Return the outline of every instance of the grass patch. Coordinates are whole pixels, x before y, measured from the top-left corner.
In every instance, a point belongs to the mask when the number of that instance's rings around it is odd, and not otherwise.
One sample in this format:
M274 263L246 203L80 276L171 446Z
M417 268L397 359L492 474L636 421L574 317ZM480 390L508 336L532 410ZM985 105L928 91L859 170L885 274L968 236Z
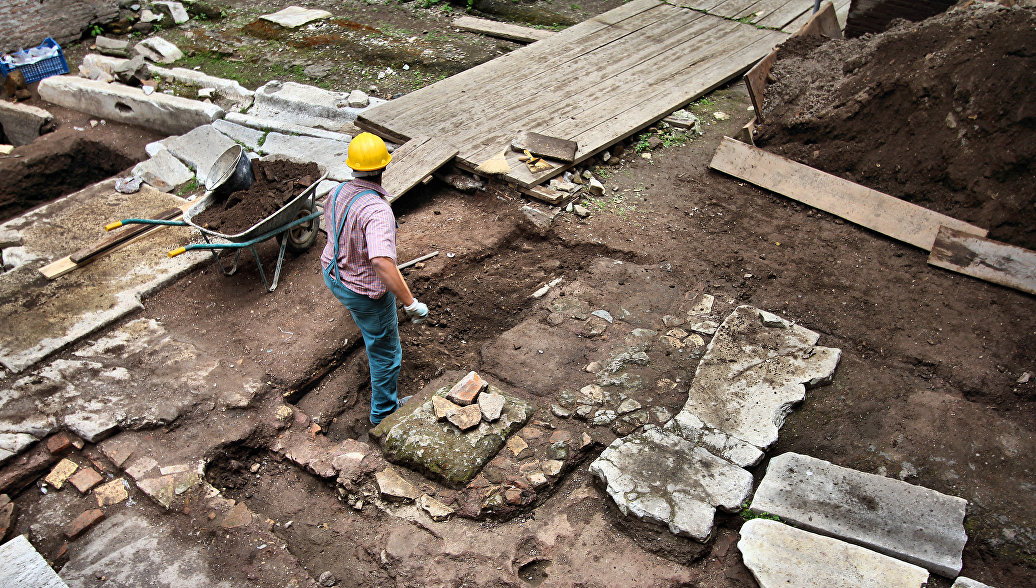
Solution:
M739 516L746 521L754 519L763 519L776 521L780 522L782 520L776 515L764 512L758 513L749 510L750 500L746 499L741 506L741 511L739 512Z
M195 177L176 190L176 195L182 197L190 194L194 192L198 189L200 185L197 178Z

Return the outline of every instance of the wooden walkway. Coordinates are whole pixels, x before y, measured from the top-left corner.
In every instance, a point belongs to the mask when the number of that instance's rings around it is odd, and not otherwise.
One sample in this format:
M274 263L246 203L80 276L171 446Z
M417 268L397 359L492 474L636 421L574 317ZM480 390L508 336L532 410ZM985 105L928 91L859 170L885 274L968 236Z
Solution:
M458 148L457 164L469 170L505 150L511 170L505 178L525 188L538 184L566 169L561 165L534 175L508 146L519 132L530 131L578 142L575 164L627 137L741 74L786 38L787 34L655 0L636 0L508 54L362 113L356 125L401 143L415 136L437 137Z
M796 32L811 16L814 4L813 0L675 0L674 4L725 18L739 20L759 26L777 29L790 34ZM844 29L845 19L849 9L850 0L835 0L833 4L840 24Z

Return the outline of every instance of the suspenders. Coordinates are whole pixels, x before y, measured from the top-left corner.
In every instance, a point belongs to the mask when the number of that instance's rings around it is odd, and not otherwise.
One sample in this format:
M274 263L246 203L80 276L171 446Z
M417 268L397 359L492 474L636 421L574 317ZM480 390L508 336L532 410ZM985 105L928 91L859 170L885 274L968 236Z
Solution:
M369 189L364 190L354 195L347 205L339 224L334 222L335 205L340 192L345 183L341 183L335 190L331 198L328 208L329 212L328 217L328 222L329 226L334 227L334 257L327 270L330 276L330 268L334 267L334 276L336 281L341 282L338 264L338 260L340 251L340 236L343 230L350 209L354 202L361 196L367 193L379 194L375 190Z

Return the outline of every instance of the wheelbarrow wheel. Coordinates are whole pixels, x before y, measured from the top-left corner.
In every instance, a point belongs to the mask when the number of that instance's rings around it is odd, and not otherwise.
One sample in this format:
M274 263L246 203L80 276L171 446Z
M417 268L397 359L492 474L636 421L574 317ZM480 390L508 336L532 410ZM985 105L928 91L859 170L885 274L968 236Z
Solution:
M319 217L295 226L285 232L278 235L278 242L286 238L287 240L286 248L294 254L300 254L308 250L316 240L319 227ZM312 209L307 207L302 209L298 212L293 220L297 220L303 218L312 214Z

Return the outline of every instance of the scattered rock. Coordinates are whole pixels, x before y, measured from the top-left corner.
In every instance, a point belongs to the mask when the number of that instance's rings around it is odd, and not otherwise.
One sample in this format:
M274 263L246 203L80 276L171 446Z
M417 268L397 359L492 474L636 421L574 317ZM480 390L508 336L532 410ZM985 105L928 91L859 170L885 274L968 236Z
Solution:
M83 512L73 520L71 524L66 528L65 533L66 537L73 540L104 518L103 510L97 509L92 509Z
M357 108L364 108L368 106L370 102L369 96L362 91L357 89L352 91L348 96L347 101L350 107Z
M66 480L80 467L76 463L66 458L61 460L45 478L45 482L57 489L61 489Z
M62 455L71 451L73 446L72 441L68 434L64 432L60 432L48 438L46 442L47 449L51 454Z
M180 2L168 1L158 1L151 3L155 6L161 9L165 13L169 15L175 24L182 24L189 21L190 18L188 12Z
M261 15L259 18L277 24L286 28L296 28L306 24L315 20L330 18L332 14L324 10L308 9L296 6L290 6L275 13Z
M99 35L94 39L94 43L101 54L117 57L126 58L129 56L129 41L114 39Z
M546 485L548 481L545 475L541 472L536 472L527 476L527 478L534 488L539 488Z
M721 121L728 120L730 117L730 115L724 112L720 111L717 111L713 113L713 115L716 120Z
M479 395L478 400L478 404L481 410L482 417L489 422L493 422L499 419L502 413L506 401L503 396L495 393L486 392Z
M140 14L139 21L140 23L149 24L162 21L164 17L164 15L156 13L148 9L143 9Z
M434 521L446 521L455 511L442 502L427 494L423 494L417 501L417 504L421 509L425 510Z
M753 511L773 514L802 528L841 538L877 551L924 567L945 577L956 578L962 566L962 554L967 538L963 523L967 504L966 500L893 479L837 466L826 461L794 453L786 453L772 459L750 507Z
M293 409L289 406L285 405L280 405L276 411L275 416L278 421L287 421L293 417L294 413Z
M460 406L443 397L437 396L432 397L433 412L437 420L445 420L450 413L461 408Z
M544 233L549 230L558 211L551 213L545 212L536 207L529 205L524 205L521 210L524 216L539 232Z
M659 340L662 345L664 349L671 350L677 350L681 349L686 346L681 340L671 336L667 335L662 335Z
M459 406L466 406L472 404L480 392L488 387L488 383L484 380L475 372L471 371L466 375L451 388L445 397Z
M711 295L703 293L697 303L689 309L687 313L689 317L701 315L708 315L712 310L715 298Z
M758 518L747 521L741 528L738 548L742 554L744 563L762 588L794 586L808 588L851 585L866 588L908 587L921 588L927 584L929 574L924 569L836 539L821 536L767 519Z
M483 412L478 404L470 404L470 405L458 408L447 415L447 420L454 425L464 431L474 428L481 422Z
M137 44L133 49L136 53L153 62L166 64L174 62L184 57L184 54L177 46L166 40L156 36L157 37L151 37Z
M423 494L412 484L400 476L395 469L390 467L375 474L376 480L381 496L389 500L400 501L411 501L415 500Z
M683 329L678 328L674 328L667 331L666 335L682 340L689 336L689 333Z
M616 412L621 415L633 412L640 409L642 405L637 401L630 398L623 401L619 406Z
M596 196L600 196L604 194L604 186L600 181L595 178L591 177L589 180L588 188L591 194Z
M571 417L571 411L562 407L558 404L551 404L551 413L560 418L564 418L566 419Z
M663 324L667 327L678 327L686 323L684 320L678 317L671 315L664 315L662 321L663 319Z
M608 311L604 310L596 310L590 313L593 316L598 317L604 320L610 324L613 324L613 319L612 315Z
M149 159L138 164L132 170L133 175L140 178L145 182L155 188L164 192L169 192L186 183L195 177L194 173L167 149L163 149Z
M320 575L318 579L318 583L322 586L329 588L334 586L337 584L337 580L335 576L329 571L325 571Z
M714 335L719 327L719 323L711 320L704 320L691 323L690 327L691 331L707 335Z
M551 476L556 476L560 474L564 464L564 462L560 460L545 460L542 465L543 472Z
M233 506L220 523L220 526L225 529L231 529L250 525L253 520L253 514L248 508L244 502L238 502Z
M585 207L577 203L573 208L574 213L578 216L582 218L586 218L590 216L589 210Z
M8 533L13 527L14 521L14 512L15 506L7 494L0 494L0 545L5 540Z
M960 575L955 581L951 588L994 588L991 586L986 584Z
M103 481L103 477L92 467L86 467L78 471L67 480L81 493L85 494L98 484Z
M598 410L594 415L592 422L593 425L600 426L610 425L617 417L615 411L604 409L606 410Z
M516 458L520 456L528 447L527 442L519 435L515 435L508 440L505 446L509 449Z
M109 482L94 489L94 494L97 499L99 508L119 503L129 498L124 478L117 478Z

